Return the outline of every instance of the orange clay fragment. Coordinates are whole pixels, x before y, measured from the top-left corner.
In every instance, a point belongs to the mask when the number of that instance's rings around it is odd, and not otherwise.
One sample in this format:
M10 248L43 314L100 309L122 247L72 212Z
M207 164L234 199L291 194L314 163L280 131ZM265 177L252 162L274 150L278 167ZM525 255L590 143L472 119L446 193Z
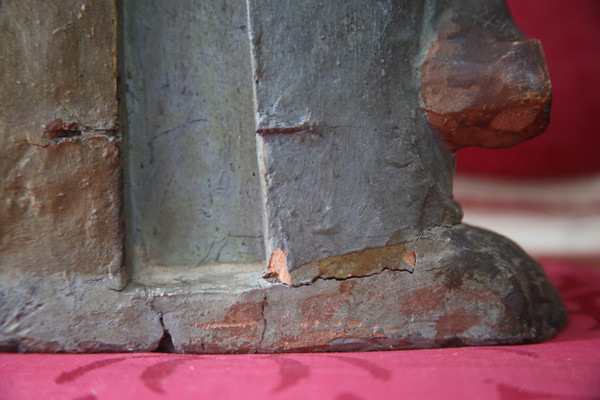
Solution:
M407 251L403 258L403 260L404 262L412 267L414 267L416 263L416 253L413 251Z
M439 25L436 39L430 45L421 68L421 86L423 102L431 125L439 131L442 139L453 152L469 146L493 148L510 147L536 136L545 131L549 124L552 93L548 72L540 42L526 37L513 23L508 10L503 1L483 2L476 0L464 0L456 3L446 12ZM480 17L485 12L486 18Z
M264 277L267 278L274 278L283 283L288 285L292 285L291 277L287 267L287 263L286 258L288 252L283 252L280 248L276 248L273 252L271 256L267 267L267 271Z

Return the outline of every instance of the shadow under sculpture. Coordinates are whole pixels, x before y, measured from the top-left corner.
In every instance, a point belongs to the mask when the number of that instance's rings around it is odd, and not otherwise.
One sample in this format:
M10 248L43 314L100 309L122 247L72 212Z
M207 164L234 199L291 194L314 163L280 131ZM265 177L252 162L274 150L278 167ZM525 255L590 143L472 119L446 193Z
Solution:
M130 281L122 264L119 222L109 227L116 244L113 252L98 245L100 253L116 260L108 270L91 258L89 275L79 273L64 251L49 270L21 273L19 268L2 268L0 349L16 351L59 351L68 352L161 350L194 353L222 353L380 350L469 345L518 344L546 340L567 324L563 303L539 264L508 239L493 233L461 224L462 212L452 196L453 152L467 146L506 147L543 133L549 121L551 90L540 44L519 32L502 0L412 1L366 2L361 0L318 2L247 0L248 31L251 50L258 163L264 232L252 245L252 263L263 237L267 261L258 270L241 268L228 275L219 271L222 281L212 283L208 277L193 287L176 281L154 287L137 279L135 270ZM109 173L111 187L99 193L119 193L119 148L111 142L111 165L104 167L101 160L88 167ZM61 139L35 151L74 150L105 139L83 136L79 139ZM131 116L142 109L143 97L128 102L129 130L136 126ZM107 210L117 219L120 197ZM82 210L99 195L91 193ZM245 9L243 3L232 1L238 11ZM130 13L137 17L144 10L141 6ZM193 273L202 277L209 266ZM145 69L158 66L141 62Z

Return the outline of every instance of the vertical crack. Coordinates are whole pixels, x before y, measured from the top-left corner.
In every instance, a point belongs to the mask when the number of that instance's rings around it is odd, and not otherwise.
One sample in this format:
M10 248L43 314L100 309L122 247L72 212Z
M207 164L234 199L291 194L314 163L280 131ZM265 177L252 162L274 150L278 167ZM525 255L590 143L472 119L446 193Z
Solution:
M261 313L263 320L263 328L258 346L259 353L262 349L262 347L265 335L267 328L267 320L265 316L265 310L267 306L268 303L267 298L267 290L265 290L262 304Z
M146 301L148 305L153 312L156 312L159 318L159 322L163 333L158 343L158 346L153 350L154 352L171 353L175 353L177 352L173 343L172 337L164 322L163 316L164 316L163 312L156 309L154 305L154 297L149 294L146 287Z
M159 344L155 351L155 352L170 353L176 353L175 347L171 336L169 331L166 327L163 320L163 314L159 312L159 321L163 330L163 335L159 342Z

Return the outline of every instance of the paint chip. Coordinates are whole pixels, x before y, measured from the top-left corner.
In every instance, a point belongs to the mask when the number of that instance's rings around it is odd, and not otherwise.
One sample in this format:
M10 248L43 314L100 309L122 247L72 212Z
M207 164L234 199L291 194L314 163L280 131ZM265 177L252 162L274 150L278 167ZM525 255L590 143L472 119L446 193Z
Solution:
M276 248L271 255L264 278L273 278L277 281L288 285L292 285L291 276L288 270L287 265L286 257L289 252L283 252L280 248Z
M80 136L82 133L82 127L78 124L74 122L68 123L64 123L62 119L59 118L54 120L48 124L46 129L43 133L43 138L48 139L55 139L69 137Z
M416 263L416 253L413 251L407 251L402 260L412 267L414 267Z

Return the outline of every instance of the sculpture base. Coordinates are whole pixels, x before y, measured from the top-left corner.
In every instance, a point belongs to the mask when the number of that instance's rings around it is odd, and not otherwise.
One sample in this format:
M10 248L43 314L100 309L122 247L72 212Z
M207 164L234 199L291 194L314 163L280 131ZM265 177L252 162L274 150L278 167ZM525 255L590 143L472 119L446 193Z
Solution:
M389 350L472 345L518 344L536 342L550 338L566 325L567 317L562 301L540 266L516 245L500 235L463 225L436 227L423 233L412 242L386 246L311 264L292 271L293 286L270 283L263 279L264 266L253 266L244 271L224 268L203 269L196 282L178 278L168 285L133 284L122 292L109 290L95 282L71 282L55 292L57 296L28 312L25 306L36 302L36 296L48 298L43 289L57 287L50 276L30 287L32 280L23 277L22 285L14 282L8 297L17 316L3 319L15 322L0 337L0 350L8 351L85 352L104 351L166 351L186 353L252 353ZM311 271L318 273L309 280L302 276Z
M176 351L198 353L350 351L426 348L451 346L513 344L536 342L550 338L566 325L567 317L562 301L540 265L509 240L497 234L463 225L438 227L424 233L414 242L404 244L407 254L414 255L413 261L399 260L396 266L380 264L372 266L371 272L363 276L352 275L344 277L327 275L324 271L311 280L291 286L275 284L242 293L225 302L222 295L211 295L214 299L207 311L203 296L197 297L199 312L193 316L180 312L165 319ZM379 253L379 259L386 259L386 253L398 251L395 245L367 251ZM179 300L190 308L189 298L185 296ZM292 277L300 275L293 270Z

